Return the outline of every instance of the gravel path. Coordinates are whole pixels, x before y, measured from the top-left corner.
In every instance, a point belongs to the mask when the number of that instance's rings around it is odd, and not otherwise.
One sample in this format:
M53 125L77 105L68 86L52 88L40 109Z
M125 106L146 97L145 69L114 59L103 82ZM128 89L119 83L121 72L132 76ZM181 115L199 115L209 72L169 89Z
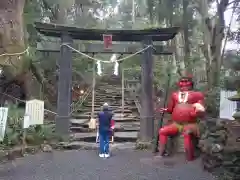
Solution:
M42 153L35 155L31 155L0 165L0 179L5 180L214 180L208 173L202 171L198 161L188 163L184 163L183 158L176 157L172 159L157 159L152 157L151 153L142 151L122 150L113 152L112 158L106 159L100 159L97 155L95 151L58 151L51 153Z

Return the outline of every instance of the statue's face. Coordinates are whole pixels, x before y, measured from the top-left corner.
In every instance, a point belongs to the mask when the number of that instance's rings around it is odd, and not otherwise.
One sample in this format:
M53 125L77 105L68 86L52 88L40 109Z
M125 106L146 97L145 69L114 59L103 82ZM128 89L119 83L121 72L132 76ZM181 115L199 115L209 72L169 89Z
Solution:
M178 85L180 89L180 91L187 91L192 89L192 82L190 80L186 79L181 79L178 84Z

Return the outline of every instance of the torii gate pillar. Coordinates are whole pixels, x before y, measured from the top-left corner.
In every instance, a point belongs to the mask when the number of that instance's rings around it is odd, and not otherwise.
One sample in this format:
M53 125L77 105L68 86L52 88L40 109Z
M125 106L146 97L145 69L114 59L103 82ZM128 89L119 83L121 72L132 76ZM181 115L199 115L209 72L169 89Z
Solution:
M56 127L56 132L60 134L65 134L65 135L69 134L70 119L72 96L72 50L69 48L65 46L61 46L61 54L60 58L58 62L59 66L58 90L57 108ZM69 46L72 46L73 42L73 38L66 33L63 33L61 38L62 42L62 43L69 44Z
M153 140L154 134L154 119L153 114L154 116L153 105L153 49L150 47L144 51L142 56L141 71L141 111L140 116L141 120L140 127L140 141L143 142L150 142ZM150 45L152 45L152 37L150 36L145 36L143 42L142 40L143 48L145 48Z

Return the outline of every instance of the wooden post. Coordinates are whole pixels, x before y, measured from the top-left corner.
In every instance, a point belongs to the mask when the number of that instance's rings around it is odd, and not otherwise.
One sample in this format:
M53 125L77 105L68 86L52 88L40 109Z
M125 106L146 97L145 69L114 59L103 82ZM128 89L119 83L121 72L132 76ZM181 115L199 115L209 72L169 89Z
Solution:
M95 103L95 89L96 79L95 78L96 74L95 70L96 66L95 68L95 62L93 62L93 72L92 76L93 74L92 84L93 88L92 89L92 106L91 119L94 119Z
M153 105L153 76L153 50L150 46L150 48L146 49L143 53L141 68L142 68L141 73L141 87L142 85L141 94L141 111L140 115L141 119L140 124L140 141L143 142L151 142L153 138L154 134L154 119L153 114L154 116ZM146 48L146 46L152 45L152 40L150 36L145 36L143 42L143 48Z
M122 81L122 115L121 115L123 118L124 111L124 107L125 103L124 98L125 100L125 94L124 93L125 89L124 80L125 82L124 77L125 79L124 74L124 68L122 68L122 75L121 73L122 79L121 77Z
M135 21L135 0L132 0L132 22L134 25Z
M57 107L56 128L56 132L62 135L66 135L69 134L70 117L72 97L71 92L72 94L72 51L69 47L65 46L61 46L61 56L59 60L59 68L58 89L58 94ZM67 44L72 47L73 42L72 37L70 37L67 33L63 33L61 38L62 42Z

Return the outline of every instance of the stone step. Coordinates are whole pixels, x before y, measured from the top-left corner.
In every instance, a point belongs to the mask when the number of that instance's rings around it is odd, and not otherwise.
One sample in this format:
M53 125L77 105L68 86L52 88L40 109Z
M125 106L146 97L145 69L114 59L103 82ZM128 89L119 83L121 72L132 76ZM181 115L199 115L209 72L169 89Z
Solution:
M100 91L102 90L98 91L99 90L95 91L95 93L96 97L97 95L102 96L111 95L115 95L120 96L122 94L120 90L120 92L116 91Z
M91 110L92 109L88 107L84 107L82 108L77 110L76 112L79 113L90 112ZM102 107L96 107L95 106L94 111L99 112L102 110ZM118 108L110 108L110 110L114 111L115 110Z
M123 96L119 94L110 94L104 93L106 94L95 94L95 98L100 99L104 98L109 99L116 99L114 98L120 99L118 98ZM88 98L92 97L91 93L88 97ZM125 98L126 100L126 97Z
M131 113L127 112L126 114L125 112L123 117L130 117L128 116L133 117ZM85 112L81 113L81 114L89 116L91 115L91 112ZM114 113L114 117L118 117L116 118L122 117L122 113L121 115L115 114ZM95 111L94 113L94 117L95 116L101 111ZM134 115L134 117L135 117L135 116Z
M118 129L122 131L139 131L140 129L140 121L136 122L129 122L131 123L125 122L116 122L115 125L115 129Z
M115 132L114 135L115 142L136 142L136 141L138 137L138 132ZM90 132L92 133L73 133L71 136L71 140L74 141L78 141L91 142L95 142L96 140L96 134L98 133L94 132Z
M117 122L114 118L115 122L115 127L118 128L122 128L124 127L126 129L131 129L131 127L138 129L136 128L140 127L140 122L139 120L135 121L123 121L125 120L120 121L122 120L118 121L117 119ZM70 122L72 126L81 127L89 128L88 127L88 122L91 120L89 119L71 119Z
M114 91L116 90L112 91L100 91L102 90L98 91L99 90L95 91L95 95L103 96L110 95L115 95L119 96L123 93L120 91ZM106 88L107 90L107 87Z
M94 118L97 118L97 116L100 111L95 111L94 114ZM91 116L91 112L84 112L85 115Z
M97 105L101 105L101 106L106 102L112 105L118 104L116 105L121 105L121 101L113 100L115 99L108 100L104 99L98 100L95 99L94 104ZM85 100L84 104L90 104L91 106L92 102L92 99L88 100Z
M117 116L116 113L113 117L114 121L119 122L134 122L132 123L138 122L140 121L140 117L132 115L128 115L121 117L123 116ZM87 114L72 114L72 118L74 119L70 120L76 122L76 124L82 124L82 122L88 122L90 120L91 116L91 112L84 112ZM95 112L93 118L97 118L97 113L99 112Z
M114 121L119 122L135 122L140 121L140 119L136 117L127 117L125 118L114 118L113 117Z
M110 104L109 108L119 108L119 106L111 105ZM91 108L92 106L92 104L86 104L88 105L84 105L84 107ZM102 108L101 107L103 106L101 105L96 105L94 107Z
M73 127L73 125L76 126L82 126L86 125L89 121L89 119L70 119L70 122Z
M92 105L91 103L86 103L88 104L83 104L83 108L84 107L91 109ZM102 105L100 105L94 104L96 105L93 106L97 108L102 107Z
M122 97L122 95L119 95L115 94L117 95L113 94L105 94L105 96L103 97L110 98L121 99ZM96 95L96 97L97 97L97 96Z
M117 108L119 109L113 110L113 113L117 114L121 114L122 112L125 113L132 113L132 111L128 109L124 108L123 112L121 108Z
M94 104L94 107L102 107L103 105L106 101L101 102L97 102L97 100ZM110 105L115 107L119 107L122 105L120 103L108 102L106 102ZM82 106L88 107L92 107L92 103L91 102L87 102L82 104L84 105Z
M90 119L90 116L87 114L81 114L83 113L79 114L80 113L74 113L70 116L74 119Z
M120 99L119 102L112 98L102 98L100 99L95 99L95 102L101 104L102 105L106 102L111 103L114 102L112 103L117 103L121 104ZM88 103L92 102L92 98L89 98L84 101L86 102L90 102Z
M75 141L71 142L63 142L58 144L64 149L73 150L81 149L88 150L97 150L99 148L99 144L95 142L84 142L78 141ZM136 143L134 142L124 142L120 143L114 142L115 143L110 143L110 150L121 149L135 149L136 147Z
M115 126L114 132L134 132L134 131L138 132L140 129L140 122L138 123L116 123ZM81 124L76 121L72 121L71 123L71 127L70 128L71 132L77 132L81 133L88 132L93 132L96 130L90 129L89 128L88 123Z
M133 107L123 108L131 111L136 111L134 112L138 111L137 107L135 106L131 106Z
M92 112L85 112L82 114L86 115L91 116ZM98 112L96 110L94 113L94 116L97 116Z
M73 133L87 133L94 132L97 130L90 129L87 127L85 126L89 126L86 124L87 125L82 125L86 127L76 126L72 126L70 127L70 131ZM139 132L140 128L141 127L131 127L130 124L127 128L127 126L125 127L119 127L121 126L116 127L114 131L115 133L118 132Z
M95 101L103 102L107 101L111 101L109 102L114 101L118 101L116 100L121 101L121 98L118 98L117 96L117 98L113 96L109 97L104 96L102 97L95 97ZM88 100L92 100L93 99L89 97Z
M86 127L76 126L72 126L70 127L70 131L73 133L88 133L95 132L95 130L91 129L90 129L87 127L85 126L89 126L87 125L84 126Z

